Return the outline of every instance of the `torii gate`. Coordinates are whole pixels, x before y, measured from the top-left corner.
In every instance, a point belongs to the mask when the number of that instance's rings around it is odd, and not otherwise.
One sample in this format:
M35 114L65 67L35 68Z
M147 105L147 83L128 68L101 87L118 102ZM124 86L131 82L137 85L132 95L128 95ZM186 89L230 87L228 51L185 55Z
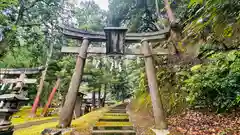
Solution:
M5 94L0 95L0 122L1 120L0 127L0 132L3 134L9 134L13 132L13 127L11 122L10 122L12 114L18 111L21 102L28 100L29 99L25 97L24 92L22 89L24 86L24 84L32 84L37 82L37 79L30 79L26 78L26 75L31 74L36 74L40 72L40 71L44 69L44 67L38 67L36 68L20 68L12 69L0 68L0 76L1 76L0 80L1 90L4 90L4 86L5 88L6 84L10 84L9 90L13 90L9 93L11 94ZM10 75L10 76L14 75L19 75L19 77L13 78L15 79L5 77L4 75ZM16 85L13 87L14 83Z
M74 28L63 28L63 33L66 37L83 41L81 47L62 47L62 53L73 53L78 54L75 67L75 70L72 76L65 102L62 110L60 116L59 127L65 127L70 126L77 94L76 94L80 85L82 78L85 61L87 57L87 54L96 54L119 55L136 55L144 57L146 73L147 73L148 85L149 86L152 103L155 122L156 128L163 129L167 129L167 124L165 118L162 104L159 92L158 87L155 68L153 59L152 55L168 55L170 50L161 48L154 49L150 47L149 42L153 42L158 41L165 40L169 37L170 33L170 28L161 31L148 33L126 33L128 29L117 27L108 27L104 29L104 32L90 32L81 30ZM141 49L128 49L124 47L126 43L141 43ZM89 47L90 42L106 42L106 48L98 47Z
M0 84L2 85L1 89L5 89L3 88L7 85L5 84L12 84L16 83L16 87L21 87L22 84L19 83L22 82L20 83L27 84L32 84L36 83L37 79L30 79L26 78L26 75L31 74L36 74L40 72L40 71L44 69L44 67L37 67L35 68L0 68L0 76L1 74L0 80ZM5 75L19 75L19 78L11 79L13 78L6 78Z

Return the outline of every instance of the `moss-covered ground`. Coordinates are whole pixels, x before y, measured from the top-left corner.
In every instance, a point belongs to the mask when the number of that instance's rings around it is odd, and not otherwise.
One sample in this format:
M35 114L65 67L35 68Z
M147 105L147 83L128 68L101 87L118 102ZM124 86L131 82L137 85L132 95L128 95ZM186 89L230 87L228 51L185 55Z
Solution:
M104 107L106 108L99 109L95 111L89 113L77 119L72 121L72 128L80 132L90 132L90 128L97 122L99 118L103 116L103 114L109 110L109 108L108 107ZM14 133L14 135L40 135L43 130L47 128L55 128L57 126L58 122L49 122L51 123L40 124L42 125L32 126L30 127L17 130ZM85 133L86 135L89 133ZM70 133L65 133L68 134Z
M78 131L82 130L80 129L85 129L93 126L99 119L100 118L102 117L104 113L108 111L109 108L107 107L105 108L103 108L90 113L83 116L78 119L74 120L72 123L72 127L73 127Z
M41 113L43 109L44 108L38 108L37 110L36 117L32 118L33 117L29 117L29 115L31 111L31 106L24 106L26 107L22 107L19 112L15 113L13 116L11 122L12 120L13 125L15 125L24 124L24 123L37 121L46 120L56 118L58 117L57 114L51 115L53 116L45 117L41 117ZM49 111L51 111L54 109L50 108Z

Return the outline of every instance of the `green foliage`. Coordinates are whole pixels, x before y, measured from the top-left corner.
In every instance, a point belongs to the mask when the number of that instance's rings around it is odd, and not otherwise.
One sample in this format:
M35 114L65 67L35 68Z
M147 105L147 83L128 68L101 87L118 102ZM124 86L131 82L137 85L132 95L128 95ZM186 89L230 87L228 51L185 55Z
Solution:
M14 48L12 52L8 52L5 57L5 58L0 61L0 64L2 68L19 68L26 67L24 68L36 67L40 65L41 65L41 59L36 57L34 53L32 53L31 48L21 47L23 48Z
M90 31L98 31L103 30L104 26L105 28L106 20L106 14L104 10L101 10L99 6L93 1L84 1L86 2L81 2L81 7L76 8L76 13L75 15L78 23L78 27L81 29L87 30Z
M150 94L146 91L138 95L133 99L132 106L135 111L140 111L147 112L151 114L152 113L152 109L149 108L152 108L152 104Z
M109 24L115 26L120 26L125 25L123 26L128 26L129 30L129 31L138 32L157 31L158 29L156 23L157 21L155 5L155 0L150 0L146 1L144 0L120 0L122 1L116 0L110 0L109 3L109 16L108 14L109 20Z
M6 6L0 6L0 28L3 32L4 37L0 44L1 49L0 52L1 56L3 56L5 51L9 51L12 47L27 46L35 46L40 44L47 47L46 42L44 45L44 37L45 39L49 36L47 34L47 30L52 29L56 30L55 26L59 20L59 16L58 11L60 11L60 0L38 0L30 1L24 0L18 1L12 0L8 2L6 1L1 2ZM50 34L53 35L53 30ZM38 49L40 48L35 48Z
M231 51L226 53L219 52L221 53L216 53L209 57L210 62L206 64L198 65L194 66L191 71L189 76L184 82L184 89L188 91L189 93L187 100L193 105L208 107L213 109L217 109L218 112L228 111L235 108L235 107L239 106L240 87L239 83L240 77L240 67L239 69L240 61L240 51Z
M181 87L180 83L183 79L179 73L179 71L184 71L187 69L177 66L173 66L175 67L168 66L170 67L162 67L158 68L157 73L157 79L160 89L159 87L160 94L162 98L162 101L164 105L164 109L165 109L168 115L171 115L179 113L186 109L188 105L186 102L185 98L187 95L187 93L186 92L179 89Z

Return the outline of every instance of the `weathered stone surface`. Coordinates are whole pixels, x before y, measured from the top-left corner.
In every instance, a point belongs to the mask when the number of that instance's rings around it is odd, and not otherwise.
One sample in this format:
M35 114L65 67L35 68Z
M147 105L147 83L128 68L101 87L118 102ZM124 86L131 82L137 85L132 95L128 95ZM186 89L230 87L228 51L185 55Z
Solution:
M14 94L3 94L5 95L0 95L0 100L20 100L25 101L30 99L28 98L26 98L20 95Z

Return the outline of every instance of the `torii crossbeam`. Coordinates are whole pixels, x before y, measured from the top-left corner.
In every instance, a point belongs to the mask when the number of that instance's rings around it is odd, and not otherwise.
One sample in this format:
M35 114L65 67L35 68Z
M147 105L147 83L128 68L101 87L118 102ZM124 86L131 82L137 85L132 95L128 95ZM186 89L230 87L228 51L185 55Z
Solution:
M82 40L85 38L93 42L107 42L106 35L104 32L89 32L81 30L74 28L64 28L63 31L63 33L65 36L73 39ZM129 43L140 43L143 39L147 41L152 41L150 42L166 40L168 38L169 32L169 28L168 28L161 31L149 33L127 33L125 39L126 44ZM106 48L104 47L88 47L87 53L90 54L106 54L107 52ZM144 55L141 49L142 48L124 48L124 55ZM68 47L64 46L61 50L62 53L69 53L78 54L80 47ZM160 48L154 48L156 49L152 49L153 54L156 55L165 55L169 54L169 50L168 49ZM107 29L111 29L120 30L125 28L107 27Z
M3 74L23 74L21 73L28 74L34 74L38 73L44 69L44 67L42 66L34 68L0 68L0 72L1 76Z
M63 34L68 37L72 39L82 40L85 38L93 42L105 42L107 41L106 34L103 32L92 32L81 30L76 28L66 27L62 26L63 30ZM170 28L166 28L166 29L159 31L155 32L143 33L126 33L125 42L128 43L133 43L140 42L144 39L150 41L159 41L167 39L169 35ZM111 29L118 30L124 29L125 28L113 27L107 27L107 29Z

